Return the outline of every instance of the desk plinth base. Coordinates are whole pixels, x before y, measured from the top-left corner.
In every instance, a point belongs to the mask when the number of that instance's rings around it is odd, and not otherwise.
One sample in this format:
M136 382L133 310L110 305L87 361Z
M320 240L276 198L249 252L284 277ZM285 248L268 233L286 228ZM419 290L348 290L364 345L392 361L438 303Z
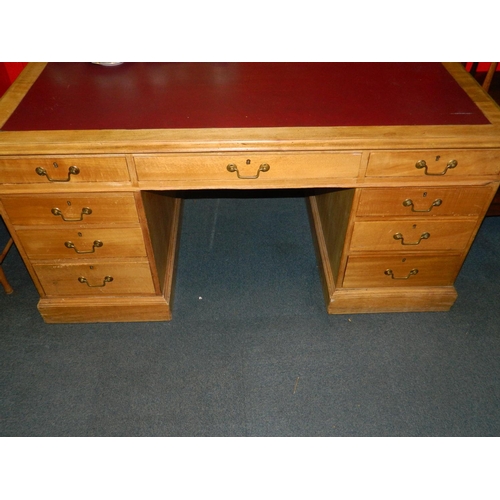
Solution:
M396 290L352 289L337 289L332 293L327 293L326 298L327 310L329 314L383 313L400 312L416 312L449 311L458 296L454 286L449 287L428 287L405 289L400 288Z
M115 322L168 321L172 319L171 307L164 297L109 298L105 300L101 298L83 299L79 298L57 299L39 299L38 309L46 323L84 323Z

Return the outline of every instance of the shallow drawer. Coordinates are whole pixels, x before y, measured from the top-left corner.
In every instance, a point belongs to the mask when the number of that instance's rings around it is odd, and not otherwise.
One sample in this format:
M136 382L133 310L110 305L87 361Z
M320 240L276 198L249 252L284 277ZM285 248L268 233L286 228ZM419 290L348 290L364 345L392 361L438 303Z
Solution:
M68 184L82 182L125 182L130 180L127 164L124 157L83 157L0 157L0 183L54 183L67 182Z
M69 259L119 257L139 257L146 256L146 252L141 228L97 228L73 229L36 229L18 230L17 234L24 248L30 259Z
M429 150L427 151L387 152L371 152L366 173L367 177L401 176L405 177L434 178L441 176L451 177L477 175L500 175L500 150L477 151L459 150Z
M447 286L452 285L460 268L461 256L456 254L446 255L418 255L398 256L390 255L367 257L350 256L348 262L342 287L349 288L427 286Z
M148 262L137 262L131 263L127 262L84 264L35 264L34 269L47 295L62 295L66 296L83 295L132 295L151 294L155 292Z
M481 187L445 188L413 188L409 187L385 189L362 189L357 210L357 216L409 216L414 217L415 215L429 217L438 215L443 216L477 216L484 210L491 197L492 189L489 185Z
M138 223L138 216L133 193L109 193L109 194L47 195L3 197L2 202L13 224L18 225L36 225L40 224L63 225L90 224Z
M361 158L360 153L314 153L302 154L251 153L247 154L217 154L145 156L135 156L137 174L140 181L201 180L234 181L240 179L249 179L258 181L346 177L357 177Z
M476 220L437 220L429 219L423 220L367 221L359 221L355 223L350 247L352 251L379 251L394 250L398 251L433 250L463 250L467 245L477 224Z

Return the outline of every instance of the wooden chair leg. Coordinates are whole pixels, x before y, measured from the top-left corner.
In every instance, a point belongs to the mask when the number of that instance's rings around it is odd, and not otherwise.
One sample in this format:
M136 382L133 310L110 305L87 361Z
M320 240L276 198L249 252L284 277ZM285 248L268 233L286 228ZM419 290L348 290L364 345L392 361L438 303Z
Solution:
M13 289L9 283L1 266L0 267L0 282L2 285L6 293L9 294L13 293Z
M497 68L498 63L496 61L495 63L491 63L489 68L482 86L485 91L488 92L492 80Z
M13 243L13 241L11 237L10 239L2 252L0 256L0 283L3 286L6 293L9 294L13 293L13 290L7 279L3 270L1 266L7 254Z

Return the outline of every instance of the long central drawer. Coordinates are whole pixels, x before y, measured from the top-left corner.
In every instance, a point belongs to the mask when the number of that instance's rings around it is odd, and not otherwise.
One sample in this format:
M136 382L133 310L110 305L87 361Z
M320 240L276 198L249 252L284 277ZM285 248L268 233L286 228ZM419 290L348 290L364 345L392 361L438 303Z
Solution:
M275 153L253 153L215 154L179 154L150 156L146 155L138 155L134 158L139 181L180 181L199 180L232 181L239 179L260 181L273 180L318 179L341 177L353 178L358 176L361 153L292 153L283 154Z

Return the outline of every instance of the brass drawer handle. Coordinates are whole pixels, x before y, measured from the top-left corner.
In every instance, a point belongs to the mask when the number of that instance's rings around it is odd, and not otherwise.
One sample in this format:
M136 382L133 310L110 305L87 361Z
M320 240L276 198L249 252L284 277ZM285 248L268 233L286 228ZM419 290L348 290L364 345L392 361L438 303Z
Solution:
M422 233L418 241L416 242L410 243L406 243L405 244L403 235L401 233L397 233L392 236L396 240L400 240L402 245L419 245L421 241L421 240L430 238L430 233L426 232L423 233Z
M103 246L103 242L99 240L95 240L92 247L92 250L87 251L83 251L79 250L76 248L74 243L70 241L66 241L64 244L67 248L72 249L70 248L74 249L77 254L87 254L94 253L96 248L98 248Z
M76 166L70 166L68 170L68 175L66 179L52 179L44 168L39 166L35 170L38 175L42 176L46 176L50 183L51 182L69 182L71 179L71 175L77 175L80 173L80 169ZM55 166L57 165L56 163Z
M407 199L403 202L403 206L407 207L411 207L411 211L414 212L430 212L433 208L434 207L440 206L442 204L442 200L438 198L438 199L434 200L434 201L428 209L424 210L415 210L413 202L411 199Z
M234 164L229 164L226 169L230 172L236 172L239 179L256 179L260 176L260 172L266 172L270 170L270 166L267 164L261 164L255 176L243 176L239 174L238 167Z
M428 169L428 167L425 160L421 160L416 163L415 168L420 169L424 168L425 170L425 175L432 176L439 176L444 175L447 173L448 169L452 169L456 167L459 163L455 160L451 160L448 162L446 167L443 172L439 173L429 173L427 169Z
M78 222L83 220L83 216L92 214L92 210L87 207L83 207L81 213L80 218L76 219L72 219L66 218L62 212L59 208L53 208L50 212L55 216L61 216L61 217L64 221L71 222Z
M89 284L88 280L84 277L79 277L78 280L81 283L87 284L88 287L103 287L108 283L113 281L113 277L109 276L105 276L103 280L103 283L98 285L93 285Z
M392 270L390 269L385 270L384 274L390 276L391 276L392 279L397 280L406 280L410 278L410 276L415 275L418 273L418 269L414 268L415 269L412 269L406 277L395 277Z

